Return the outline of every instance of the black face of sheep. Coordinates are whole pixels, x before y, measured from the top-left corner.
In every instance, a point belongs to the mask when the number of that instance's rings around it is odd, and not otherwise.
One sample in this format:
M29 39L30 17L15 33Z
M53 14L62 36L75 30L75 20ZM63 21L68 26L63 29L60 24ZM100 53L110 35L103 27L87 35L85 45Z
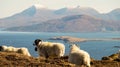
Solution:
M1 47L0 45L0 51L4 50L3 49L2 45Z
M33 44L33 45L37 45L36 46L40 43L38 42L42 42L42 40L38 39L36 39Z

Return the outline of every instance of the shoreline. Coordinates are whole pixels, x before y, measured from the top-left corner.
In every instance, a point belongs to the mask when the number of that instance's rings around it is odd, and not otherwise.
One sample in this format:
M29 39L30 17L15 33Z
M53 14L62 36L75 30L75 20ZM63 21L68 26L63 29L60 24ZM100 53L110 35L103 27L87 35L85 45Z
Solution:
M101 38L91 38L93 39L87 38L80 38L69 36L57 36L59 37L53 37L48 39L51 40L63 40L65 42L69 42L74 43L75 42L79 42L92 41L120 41L120 38L103 38L105 39Z

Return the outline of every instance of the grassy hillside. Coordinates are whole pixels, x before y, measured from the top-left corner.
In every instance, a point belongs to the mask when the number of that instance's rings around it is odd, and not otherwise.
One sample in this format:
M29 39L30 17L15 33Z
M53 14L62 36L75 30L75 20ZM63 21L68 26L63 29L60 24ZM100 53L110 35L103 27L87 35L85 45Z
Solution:
M0 67L7 67L5 66L10 67L17 67L15 66L19 67L17 66L22 67L28 67L26 66L31 67L75 67L75 65L68 62L68 56L66 56L59 58L52 58L46 59L42 57L38 58L25 56L20 54L14 53L9 53L11 52L8 53L4 52L0 52ZM120 61L106 60L92 60L91 63L91 67L120 67Z

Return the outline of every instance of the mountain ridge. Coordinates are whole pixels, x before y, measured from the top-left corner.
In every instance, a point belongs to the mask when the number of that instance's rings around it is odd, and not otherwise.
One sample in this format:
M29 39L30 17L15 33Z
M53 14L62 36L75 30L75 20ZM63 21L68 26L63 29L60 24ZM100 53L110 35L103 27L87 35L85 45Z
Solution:
M16 27L10 28L6 30L15 31L22 31L37 32L92 32L107 31L120 31L119 28L120 30L119 24L120 26L119 22L118 25L116 22L115 24L112 22L110 22L96 18L86 15L74 15L70 16L67 16L60 19L50 20L42 23L36 24L30 26Z
M84 15L84 20L82 18L82 21L85 25L84 21L85 22L87 21L87 23L93 22L93 23L89 24L91 25L98 26L100 25L93 25L98 23L94 23L97 21L93 21L97 19L98 20L99 23L99 21L108 22L106 23L102 23L102 25L106 25L108 24L109 26L107 26L107 30L110 26L111 29L111 30L115 30L116 28L116 31L119 30L118 24L119 25L120 25L119 20L120 22L120 8L113 10L111 12L103 14L100 13L94 9L89 7L83 8L79 6L77 7L71 8L67 8L67 7L55 10L51 9L49 9L46 7L39 5L41 6L37 5L34 5L25 10L10 17L4 18L5 19L0 19L0 28L5 28L5 30L10 30L12 28L28 27L30 26L40 24L38 25L43 24L42 28L43 27L44 28L46 22L54 23L58 24L58 22L65 22L62 24L60 24L62 28L63 27L66 26L63 24L67 22L68 23L68 21L64 21L66 20L70 20L70 19L72 20L71 23L69 21L69 24L72 24L74 21L80 22L81 20L78 20L80 15L81 16L83 17ZM88 22L87 19L88 21L88 17L90 20L90 18L92 19ZM82 30L84 30L84 26L85 27L84 25ZM79 27L78 25L80 25L75 24ZM54 21L54 22L51 21L55 20ZM49 29L46 30L49 31ZM116 25L117 27L114 26ZM72 29L71 30L74 32ZM61 30L60 28L59 30ZM74 20L75 19L77 20ZM110 25L111 24L113 25Z

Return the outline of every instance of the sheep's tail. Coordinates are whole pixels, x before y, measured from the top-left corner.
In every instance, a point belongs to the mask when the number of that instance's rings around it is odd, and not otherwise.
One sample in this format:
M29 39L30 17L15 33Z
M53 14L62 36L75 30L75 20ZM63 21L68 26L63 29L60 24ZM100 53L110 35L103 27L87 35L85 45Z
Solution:
M60 58L62 56L64 56L65 50L65 46L61 46L59 50L60 56L59 54Z
M28 56L31 56L30 52L29 54L28 52Z
M24 51L22 51L24 55L31 56L31 55L28 50L29 49L24 48L20 49Z
M63 56L65 52L65 49L62 49L60 52L60 56Z

